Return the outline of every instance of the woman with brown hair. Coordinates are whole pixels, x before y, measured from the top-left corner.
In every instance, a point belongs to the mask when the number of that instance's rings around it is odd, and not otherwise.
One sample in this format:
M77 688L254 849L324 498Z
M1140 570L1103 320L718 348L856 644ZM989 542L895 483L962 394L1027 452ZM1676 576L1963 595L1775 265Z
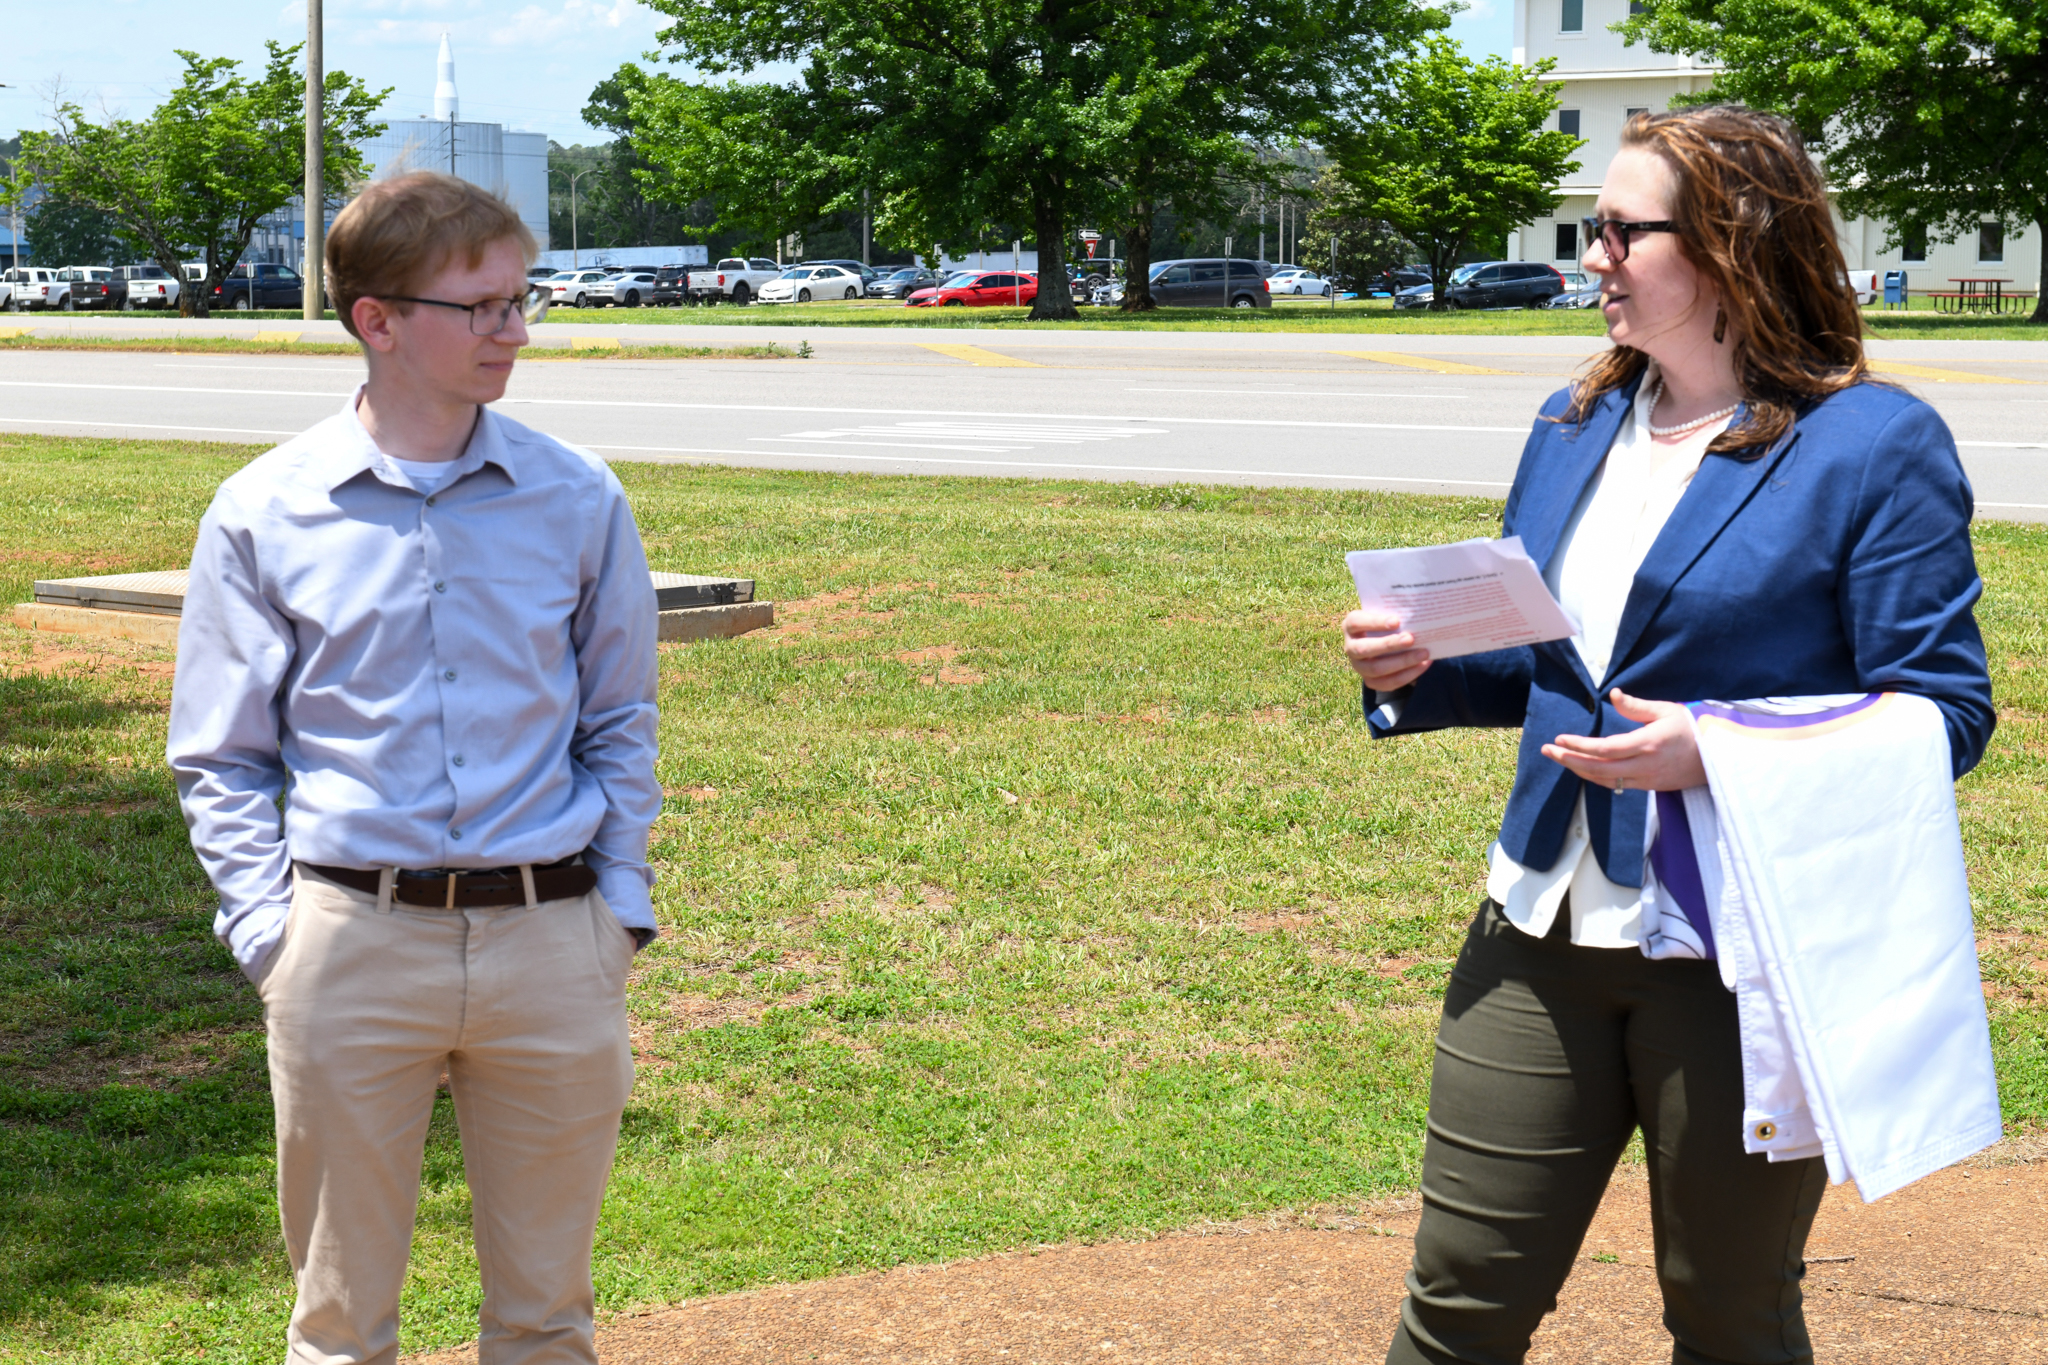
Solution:
M1354 611L1342 628L1376 736L1469 725L1521 727L1520 758L1480 908L1453 972L1438 1036L1423 1168L1424 1209L1391 1362L1519 1362L1570 1269L1617 1159L1638 1127L1645 1141L1659 1282L1677 1363L1810 1361L1801 1305L1802 1251L1826 1181L1820 1158L1774 1161L1745 1151L1743 1070L1736 1005L1713 961L1648 957L1643 911L1648 793L1697 787L1706 779L1684 702L1883 691L1920 694L1940 707L1957 775L1978 761L1995 724L1984 654L1972 608L1981 591L1967 534L1973 499L1945 424L1923 401L1870 379L1823 182L1795 131L1783 120L1730 105L1632 117L1587 229L1586 268L1599 277L1612 348L1542 409L1505 506L1504 533L1519 536L1581 632L1569 640L1433 662L1390 614Z

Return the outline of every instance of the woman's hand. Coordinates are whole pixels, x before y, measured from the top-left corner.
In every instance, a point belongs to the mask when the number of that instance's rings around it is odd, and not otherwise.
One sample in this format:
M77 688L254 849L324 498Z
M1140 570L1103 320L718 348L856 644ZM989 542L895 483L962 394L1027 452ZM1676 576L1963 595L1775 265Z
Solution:
M1416 646L1413 635L1401 630L1400 618L1391 612L1360 609L1349 613L1342 621L1345 654L1354 670L1367 685L1380 692L1390 692L1411 684L1429 667L1430 660L1426 650Z
M1599 738L1560 735L1541 752L1588 781L1612 788L1621 783L1630 788L1657 791L1681 790L1707 783L1691 722L1682 704L1638 699L1615 688L1609 698L1625 718L1643 723L1642 727L1626 734Z

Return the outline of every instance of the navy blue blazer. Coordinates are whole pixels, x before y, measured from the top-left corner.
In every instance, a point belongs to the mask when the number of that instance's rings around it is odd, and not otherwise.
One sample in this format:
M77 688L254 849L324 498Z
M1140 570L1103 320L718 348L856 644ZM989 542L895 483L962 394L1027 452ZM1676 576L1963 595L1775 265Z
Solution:
M1888 385L1864 382L1809 406L1784 438L1758 458L1709 454L1642 563L1626 601L1606 678L1593 679L1568 639L1436 662L1417 680L1392 726L1367 714L1375 736L1466 726L1522 727L1518 767L1499 837L1506 854L1537 870L1555 865L1583 782L1539 750L1560 734L1612 735L1636 728L1605 700L1615 686L1642 698L1680 702L1889 690L1925 695L1944 712L1957 776L1977 764L1996 726L1985 652L1972 610L1982 591L1968 534L1974 499L1946 424L1928 404ZM1537 421L1504 509L1504 534L1521 536L1529 555L1548 572L1570 518L1608 451L1638 385L1607 394L1583 423ZM1647 794L1585 786L1591 845L1609 879L1622 886L1641 886ZM1561 390L1543 405L1546 418L1563 414L1569 393Z

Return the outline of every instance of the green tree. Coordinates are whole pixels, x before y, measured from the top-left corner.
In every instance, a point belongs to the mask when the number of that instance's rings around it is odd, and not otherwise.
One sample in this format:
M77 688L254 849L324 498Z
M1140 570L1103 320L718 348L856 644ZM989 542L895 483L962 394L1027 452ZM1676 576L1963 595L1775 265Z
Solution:
M602 148L590 149L598 153L596 173L587 181L592 213L600 234L611 239L599 245L633 246L678 243L702 238L714 214L711 202L642 157L634 140L639 130L624 86L616 76L598 83L582 110L585 123L611 130L616 139Z
M1442 18L1405 0L1160 0L1146 8L1095 0L990 0L978 6L901 7L890 0L778 0L752 7L713 7L690 0L648 0L677 21L661 35L674 57L714 79L699 84L621 72L641 152L659 172L715 193L721 221L772 238L872 201L879 233L895 241L963 249L1016 235L1036 242L1041 279L1063 281L1070 230L1086 222L1120 238L1134 262L1146 256L1155 211L1170 201L1184 213L1222 213L1232 193L1264 175L1249 138L1296 130L1360 99L1367 74L1384 53ZM1065 288L1040 290L1033 317L1074 317ZM771 63L795 64L796 78L783 84L735 80ZM1135 306L1147 306L1143 271L1134 264Z
M54 132L25 131L13 192L22 193L31 177L51 195L97 207L114 218L121 233L175 278L183 279L181 263L189 252L204 257L207 278L180 289L181 312L204 317L211 291L238 262L259 220L285 206L304 187L304 82L297 48L266 42L269 55L260 77L244 78L234 60L180 51L186 70L166 101L145 119L93 121L74 102L57 105ZM384 130L371 117L390 91L373 95L361 82L338 71L325 75L324 184L337 187L360 181L369 171L356 145Z
M1528 69L1492 57L1475 64L1448 38L1432 35L1413 58L1397 64L1365 119L1332 135L1331 148L1357 211L1388 223L1422 250L1438 288L1433 309L1450 307L1444 288L1452 268L1471 244L1499 239L1519 224L1552 212L1561 200L1554 187L1579 164L1570 158L1582 140L1544 127L1557 103L1556 90L1537 79L1555 64L1548 60Z
M68 199L51 197L43 199L22 216L24 242L31 260L44 265L109 265L117 246L113 217L92 206Z
M1148 288L1155 224L1163 210L1180 219L1237 220L1258 195L1285 190L1300 171L1291 159L1265 156L1263 147L1319 134L1364 119L1388 62L1424 34L1446 25L1448 14L1402 0L1165 0L1119 12L1104 54L1110 70L1089 113L1100 129L1096 149L1110 216L1129 262L1123 308L1131 313L1156 307Z
M654 74L628 64L611 79L626 97L634 120L633 143L649 174L695 193L713 207L705 229L730 235L742 253L773 254L775 243L857 200L857 191L849 182L858 160L851 140L864 135L863 119L833 95L764 83L693 84ZM830 128L821 132L819 119L829 118Z
M591 191L609 165L608 147L577 144L566 148L550 140L548 152L549 191L549 239L552 248L567 245L576 250L600 249L617 243L598 241L598 226L590 206Z
M1362 288L1387 271L1415 260L1419 250L1386 220L1374 216L1361 205L1358 190L1333 165L1319 177L1313 195L1314 206L1308 215L1302 250L1305 259L1317 261L1323 268L1333 270L1352 288ZM1337 244L1334 263L1330 260L1332 240Z
M2048 243L2048 4L2041 0L1657 0L1620 30L1660 52L1689 52L1724 67L1704 100L1734 100L1790 116L1825 162L1842 212L1883 220L1894 246L1910 232L1950 241L1995 218L2009 231L2032 224ZM2048 324L2048 292L2038 299L2032 321Z

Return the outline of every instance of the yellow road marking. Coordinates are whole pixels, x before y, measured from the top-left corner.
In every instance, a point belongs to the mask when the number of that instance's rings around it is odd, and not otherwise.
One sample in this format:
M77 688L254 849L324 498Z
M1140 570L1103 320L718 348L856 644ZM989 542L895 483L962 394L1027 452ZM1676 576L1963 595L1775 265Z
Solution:
M1469 375L1493 375L1514 374L1518 372L1479 367L1442 359L1434 356L1380 351L1337 351L1336 354L1397 366L1444 374Z
M974 345L964 344L923 342L917 344L925 349L979 366L994 367L1020 367L1043 368L1039 363L1004 355Z
M303 334L299 331L257 331L254 340L259 343L284 343L289 344L298 342Z
M33 328L25 327L5 327L0 329L0 338L11 338L26 337L33 334Z
M571 350L616 350L621 348L621 342L618 338L591 336L571 336Z
M1876 373L1915 378L1942 383L2029 384L2035 381L1918 365L1893 361L1874 361L1869 361L1869 368Z

